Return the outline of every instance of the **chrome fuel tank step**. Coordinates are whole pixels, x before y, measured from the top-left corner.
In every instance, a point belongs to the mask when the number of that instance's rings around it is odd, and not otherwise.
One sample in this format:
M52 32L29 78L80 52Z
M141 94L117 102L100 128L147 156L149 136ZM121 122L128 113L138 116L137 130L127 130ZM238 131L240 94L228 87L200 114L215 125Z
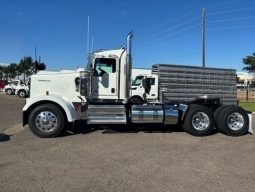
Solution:
M178 123L179 115L179 111L175 106L169 105L133 105L131 108L131 122L134 123L164 123L164 125L174 125Z
M164 118L164 116L163 107L160 105L133 105L131 108L131 119L132 123L162 123Z
M126 115L126 110L124 105L89 105L88 108L88 116L87 123L90 124L126 124L127 120Z

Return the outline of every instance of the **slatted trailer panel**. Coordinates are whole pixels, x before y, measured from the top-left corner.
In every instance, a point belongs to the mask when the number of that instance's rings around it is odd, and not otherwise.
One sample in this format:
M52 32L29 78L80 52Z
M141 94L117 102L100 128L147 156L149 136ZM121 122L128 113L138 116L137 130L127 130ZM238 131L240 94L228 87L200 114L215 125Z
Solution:
M197 98L205 96L222 98L223 104L236 105L237 103L236 76L236 70L230 69L212 68L204 67L192 66L165 64L155 64L152 68L152 73L159 76L159 90L162 101L166 102L173 101L190 101Z

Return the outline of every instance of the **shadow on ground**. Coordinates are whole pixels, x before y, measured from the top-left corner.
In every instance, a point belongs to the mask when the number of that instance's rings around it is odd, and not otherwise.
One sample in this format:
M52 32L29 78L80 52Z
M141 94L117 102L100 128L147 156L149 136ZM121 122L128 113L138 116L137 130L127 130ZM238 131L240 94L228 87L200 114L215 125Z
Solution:
M133 133L143 132L146 133L165 133L180 132L184 132L183 129L179 126L162 126L162 124L147 124L131 125L133 124L125 125L88 125L87 126L86 121L80 120L81 121L76 121L73 126L68 126L66 130L62 135L62 137L63 137L80 134L88 134L95 131L100 130L102 130L102 134L108 134ZM218 131L214 130L210 135L214 135Z
M91 133L95 131L102 130L102 134L111 134L132 133L136 133L140 132L149 133L165 133L180 132L184 132L181 126L164 126L161 124L143 124L135 125L131 124L127 125L87 125L86 121L82 120L80 120L75 122L73 126L70 125L62 135L62 137L63 137L80 134L87 134ZM218 132L215 128L209 136L216 134Z
M10 140L10 136L2 133L0 133L0 142L10 141L8 140Z

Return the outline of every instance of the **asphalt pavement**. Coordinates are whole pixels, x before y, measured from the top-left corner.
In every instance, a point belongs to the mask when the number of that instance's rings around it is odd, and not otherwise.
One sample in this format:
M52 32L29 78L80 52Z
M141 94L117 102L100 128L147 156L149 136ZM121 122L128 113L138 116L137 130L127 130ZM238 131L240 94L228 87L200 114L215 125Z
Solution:
M22 119L22 114L21 112L22 108L25 104L25 100L24 98L20 98L16 95L7 95L3 92L0 92L0 133L2 133L6 131L7 129L11 128L20 124Z
M56 192L60 191L91 192L103 191L101 192L150 192L165 191L184 192L188 191L201 192L209 191L214 192L250 192L255 190L255 135L248 135L237 137L231 137L218 133L205 137L195 137L181 131L148 131L144 130L137 133L121 133L103 134L104 130L91 130L82 124L76 134L66 134L61 137L48 139L42 139L33 135L27 127L22 128L20 119L23 100L18 100L10 109L10 98L2 94L0 104L2 128L13 131L6 141L0 142L0 192L15 191L22 191L27 192L31 191L42 192L49 191ZM10 122L8 115L2 116L5 112L11 114L15 117L11 125L6 125Z

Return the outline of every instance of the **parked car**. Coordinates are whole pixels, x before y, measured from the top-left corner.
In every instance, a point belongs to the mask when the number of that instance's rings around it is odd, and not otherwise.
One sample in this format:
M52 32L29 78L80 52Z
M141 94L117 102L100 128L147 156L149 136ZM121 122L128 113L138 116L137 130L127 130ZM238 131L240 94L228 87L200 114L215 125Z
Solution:
M0 80L0 90L5 88L3 87L7 85L8 85L8 81L6 80Z

